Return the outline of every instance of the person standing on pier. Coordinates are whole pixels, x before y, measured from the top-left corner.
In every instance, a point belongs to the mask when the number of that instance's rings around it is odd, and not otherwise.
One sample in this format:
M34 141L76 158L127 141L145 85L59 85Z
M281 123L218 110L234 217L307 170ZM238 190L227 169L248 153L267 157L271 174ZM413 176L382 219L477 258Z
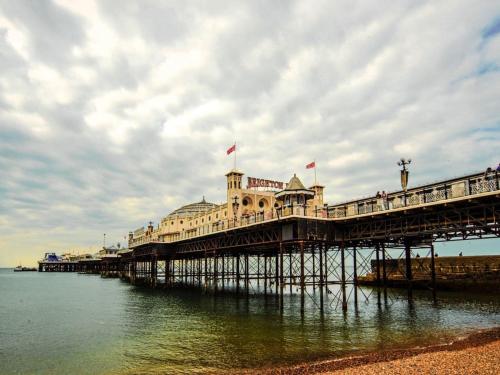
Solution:
M383 206L382 197L381 193L378 191L377 190L376 199L377 211L379 211L383 210Z
M382 191L381 197L382 199L383 209L386 210L389 208L388 205L388 197L386 192L384 191Z
M496 169L497 172L500 172L500 163L499 163Z

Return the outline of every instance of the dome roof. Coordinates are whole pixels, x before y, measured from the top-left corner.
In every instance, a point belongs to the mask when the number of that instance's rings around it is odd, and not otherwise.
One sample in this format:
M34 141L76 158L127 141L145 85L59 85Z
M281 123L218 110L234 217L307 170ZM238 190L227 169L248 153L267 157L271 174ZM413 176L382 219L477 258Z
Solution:
M306 190L305 186L303 184L298 177L297 177L295 173L294 175L290 180L285 189L286 190L288 191L293 190Z
M298 177L294 173L294 176L290 180L285 189L276 193L275 196L276 198L281 199L285 196L290 195L302 195L306 196L306 199L310 199L307 197L312 197L315 195L315 191L310 189L306 189L305 187Z
M186 217L195 215L196 214L208 211L218 206L217 204L206 202L204 196L202 201L195 203L189 204L181 207L177 209L168 215L169 217L172 216Z

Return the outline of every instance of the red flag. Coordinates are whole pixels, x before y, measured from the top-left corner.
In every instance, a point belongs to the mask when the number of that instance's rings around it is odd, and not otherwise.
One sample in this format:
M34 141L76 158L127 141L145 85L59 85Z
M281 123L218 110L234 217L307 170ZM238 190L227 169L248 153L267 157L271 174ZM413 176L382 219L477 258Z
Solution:
M312 162L306 165L306 169L316 168L315 167L315 161Z
M227 155L231 154L232 152L236 151L236 144L232 145L227 151Z

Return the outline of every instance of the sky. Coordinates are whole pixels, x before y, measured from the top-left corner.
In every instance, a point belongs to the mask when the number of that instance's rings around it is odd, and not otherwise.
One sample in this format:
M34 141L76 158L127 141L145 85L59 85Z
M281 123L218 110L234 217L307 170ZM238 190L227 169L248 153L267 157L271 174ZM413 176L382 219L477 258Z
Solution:
M158 220L179 206L202 199L217 203L225 201L225 174L232 166L232 159L225 150L237 140L238 169L250 176L286 181L296 172L306 185L313 183L313 172L304 165L316 159L319 182L326 185L325 200L334 203L400 187L397 159L411 157L410 186L484 170L500 163L500 2L496 1L323 1L156 1L0 0L0 267L34 263L47 251L84 253L98 249L106 232L107 243L123 242L128 231ZM486 241L474 244L489 252L498 242Z

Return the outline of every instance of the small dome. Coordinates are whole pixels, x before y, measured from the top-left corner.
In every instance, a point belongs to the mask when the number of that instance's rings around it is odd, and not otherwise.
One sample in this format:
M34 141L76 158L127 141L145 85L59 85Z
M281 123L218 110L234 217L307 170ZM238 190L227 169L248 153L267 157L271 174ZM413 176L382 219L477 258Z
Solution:
M289 191L290 190L306 190L305 186L303 184L298 177L297 177L295 173L294 175L290 180L285 189L285 190Z
M206 202L204 196L202 201L195 203L189 204L181 207L177 209L168 215L168 217L175 216L181 217L185 217L192 216L196 214L208 211L218 206L217 204Z
M278 199L282 199L286 196L292 195L296 196L297 195L302 195L306 197L307 200L315 196L315 191L310 189L306 189L305 187L298 177L294 173L294 176L290 180L285 189L276 193L275 196Z

